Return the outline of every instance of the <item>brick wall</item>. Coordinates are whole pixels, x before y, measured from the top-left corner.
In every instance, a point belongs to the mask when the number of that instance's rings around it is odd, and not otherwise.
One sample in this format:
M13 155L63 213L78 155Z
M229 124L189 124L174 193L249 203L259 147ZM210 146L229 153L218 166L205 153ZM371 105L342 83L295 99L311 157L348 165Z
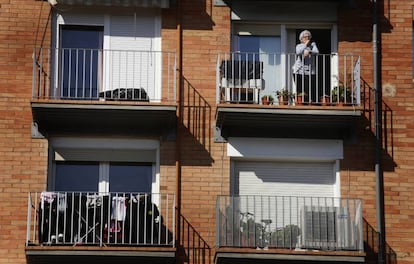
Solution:
M385 194L387 241L398 256L398 263L412 263L414 259L414 223L412 210L413 198L412 162L414 147L412 138L413 106L412 64L411 54L412 46L412 7L414 1L399 0L385 5L385 15L381 18L383 31L382 38L382 49L383 53L382 68L383 86L391 91L384 91L384 101L387 106L387 129L383 135L387 139L383 157L384 161ZM208 199L218 194L226 194L229 190L229 161L223 144L213 142L208 152L202 148L198 150L190 136L183 146L183 213L210 244L214 246L214 221L208 221L214 214L214 203ZM201 8L185 6L186 14L183 25L184 31L184 78L214 107L214 76L210 76L215 64L215 52L229 50L229 14L227 8L217 7L213 8L211 21L214 26L210 27L208 18L204 24L200 23L192 24L194 18ZM376 202L374 125L367 115L360 123L357 142L346 143L344 159L341 164L341 184L343 197L364 198L364 215L369 224L376 227ZM373 88L373 66L371 1L352 1L356 4L353 8L343 7L339 9L338 36L340 53L352 53L361 55L362 79ZM211 158L211 163L207 162L206 156Z
M31 109L30 105L31 91L32 54L34 46L40 44L43 38L48 38L48 34L44 35L49 9L48 4L41 1L16 1L2 0L0 4L0 146L0 200L2 204L2 210L0 210L0 263L26 263L24 249L26 234L27 196L29 191L39 191L45 189L45 178L47 167L47 141L31 138Z
M397 0L390 2L385 1L383 16L381 16L382 42L382 80L384 109L388 109L386 123L388 128L384 132L384 136L387 140L387 144L384 148L383 159L385 194L386 229L387 241L393 250L397 251L398 263L414 263L414 215L411 208L414 203L413 189L414 185L413 174L414 142L412 138L413 120L413 107L414 99L413 95L412 56L412 30L413 16L412 9L414 1ZM347 192L346 188L351 186L350 190L351 196L364 198L364 214L371 225L376 227L376 216L375 187L373 125L370 129L361 129L358 143L354 145L350 144L346 147L345 158L342 164L343 174L347 175L349 169L349 177L350 183L348 187L347 176L342 177L343 192ZM370 23L370 1L353 1L359 4L353 9L343 10L340 15L339 35L340 39L340 50L347 51L356 51L362 55L362 76L372 87L373 83L372 50L372 32ZM370 121L365 121L364 126L368 125Z
M32 70L32 51L34 46L47 45L49 38L48 18L50 7L46 2L22 0L0 0L0 176L0 200L4 204L0 214L0 263L25 263L24 244L25 240L27 195L28 191L42 191L46 188L47 143L44 139L31 139L31 110L30 106ZM230 15L228 7L213 7L210 1L200 1L184 0L183 5L183 73L187 91L193 91L204 104L197 107L208 110L210 122L202 123L203 128L194 130L193 109L185 112L182 145L182 214L212 249L215 243L215 197L220 194L227 194L229 190L229 161L224 143L214 143L215 91L215 66L218 52L230 50ZM413 168L412 161L414 157L413 123L412 46L412 0L393 0L385 7L383 42L383 85L390 89L383 99L392 111L392 129L388 129L389 144L383 157L386 162L385 175L387 241L398 254L398 264L414 262ZM374 136L368 120L362 120L357 142L345 145L345 157L341 164L342 172L341 176L342 195L364 199L364 215L371 225L376 226L374 154ZM370 0L356 1L355 9L345 8L340 9L338 30L339 38L339 52L360 54L362 58L362 76L372 87L372 41L370 9ZM175 142L163 142L161 148L161 191L175 192ZM176 16L173 10L163 10L163 48L167 50L177 50Z

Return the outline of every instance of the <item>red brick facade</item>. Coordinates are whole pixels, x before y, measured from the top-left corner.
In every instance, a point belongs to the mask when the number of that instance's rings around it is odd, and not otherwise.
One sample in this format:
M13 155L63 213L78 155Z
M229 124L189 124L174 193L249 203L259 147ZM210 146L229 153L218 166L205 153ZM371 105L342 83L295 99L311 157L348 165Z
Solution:
M37 139L31 137L32 59L33 47L50 45L50 5L44 1L19 0L1 0L0 6L0 199L2 206L0 213L0 263L26 263L25 249L27 206L27 193L35 191L40 192L46 189L48 143L46 139ZM183 112L184 128L180 131L181 167L181 213L212 250L210 257L212 263L215 244L215 196L228 193L230 186L230 160L226 153L226 143L214 143L215 113L216 109L215 70L217 53L230 50L230 8L215 5L210 1L183 0L181 17L182 36ZM387 145L384 154L385 203L387 242L397 254L397 264L414 263L414 173L414 111L412 45L414 0L393 0L385 3L382 19L382 86L387 89L384 93L384 103L390 108L385 135ZM344 149L344 159L341 164L341 191L343 196L363 199L364 216L370 225L376 227L376 202L373 122L364 118L360 123L357 143L348 143ZM362 71L361 76L368 85L373 87L371 0L357 0L354 8L339 8L338 32L339 52L361 54ZM176 192L176 146L174 141L163 141L161 145L160 158L161 191ZM179 36L175 8L163 10L162 43L165 50L179 50ZM194 125L194 111L187 99L194 94L198 96L208 114L206 122Z

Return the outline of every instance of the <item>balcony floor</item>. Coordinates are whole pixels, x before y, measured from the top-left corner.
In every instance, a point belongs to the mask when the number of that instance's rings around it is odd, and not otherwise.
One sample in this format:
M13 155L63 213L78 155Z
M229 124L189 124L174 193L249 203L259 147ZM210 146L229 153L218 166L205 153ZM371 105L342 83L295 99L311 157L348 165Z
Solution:
M97 134L112 134L175 137L176 111L177 107L175 103L122 102L112 101L53 100L47 99L38 99L31 102L32 106L33 122L37 125L39 132L46 136L51 134L68 133Z
M25 248L27 261L28 264L50 264L55 263L64 264L68 263L87 264L94 263L105 264L120 263L124 264L141 263L159 264L163 263L175 263L175 253L176 249L171 247L154 247L150 246L146 247L104 247L82 246L34 246L30 245Z
M228 248L225 247L217 249L215 257L215 264L251 264L260 262L266 264L275 263L275 259L279 263L286 263L290 264L303 263L307 264L326 263L365 263L365 253L356 251L330 251L308 250L271 249L263 250L265 249L243 248Z
M284 137L307 138L332 139L348 139L353 138L352 133L363 110L359 107L347 106L340 107L336 106L274 106L235 104L219 104L217 107L217 120L216 127L221 128L221 135L223 138L234 137Z

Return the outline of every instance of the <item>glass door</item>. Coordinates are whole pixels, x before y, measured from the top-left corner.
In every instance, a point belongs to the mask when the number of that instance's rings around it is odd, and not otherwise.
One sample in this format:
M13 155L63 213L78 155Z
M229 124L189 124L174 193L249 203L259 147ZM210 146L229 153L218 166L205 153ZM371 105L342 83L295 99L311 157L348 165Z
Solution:
M272 94L282 86L283 82L281 76L281 59L280 55L281 47L281 38L278 36L271 36L240 35L236 36L234 42L235 46L234 50L239 51L243 54L245 53L252 54L247 56L249 59L258 60L262 63L263 69L263 73L264 87L263 94Z
M98 92L101 80L101 72L103 40L103 27L87 26L61 25L60 31L59 68L58 66L59 82L59 97L71 99L97 99Z

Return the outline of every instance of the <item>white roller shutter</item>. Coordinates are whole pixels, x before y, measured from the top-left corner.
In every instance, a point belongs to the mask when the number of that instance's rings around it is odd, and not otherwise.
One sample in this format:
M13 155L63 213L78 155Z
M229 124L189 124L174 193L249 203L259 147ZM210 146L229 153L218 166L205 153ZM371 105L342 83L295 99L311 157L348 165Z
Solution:
M111 52L105 55L105 75L107 79L104 83L105 85L104 90L111 90L119 88L141 88L145 89L150 98L154 98L159 97L158 76L155 72L161 70L156 68L161 65L161 58L160 53L156 53L158 36L160 30L157 28L159 24L159 15L156 10L140 10L136 14L121 16L111 16L109 26L110 35L108 48Z
M241 195L259 195L282 196L307 196L330 197L334 197L334 187L335 183L334 162L261 162L257 161L253 162L241 161L235 162L235 192Z
M77 12L73 11L64 11L60 13L59 13L57 17L57 21L58 25L64 24L67 25L78 25L97 26L103 26L104 24L104 14L94 13Z
M240 195L239 210L242 212L250 212L258 222L264 219L271 219L270 229L280 228L290 224L300 225L300 211L305 204L305 200L309 202L309 197L334 197L335 177L333 162L264 162L239 161L235 162L234 193ZM323 203L331 201L322 199ZM298 196L299 198L288 196ZM317 203L319 198L314 201Z

